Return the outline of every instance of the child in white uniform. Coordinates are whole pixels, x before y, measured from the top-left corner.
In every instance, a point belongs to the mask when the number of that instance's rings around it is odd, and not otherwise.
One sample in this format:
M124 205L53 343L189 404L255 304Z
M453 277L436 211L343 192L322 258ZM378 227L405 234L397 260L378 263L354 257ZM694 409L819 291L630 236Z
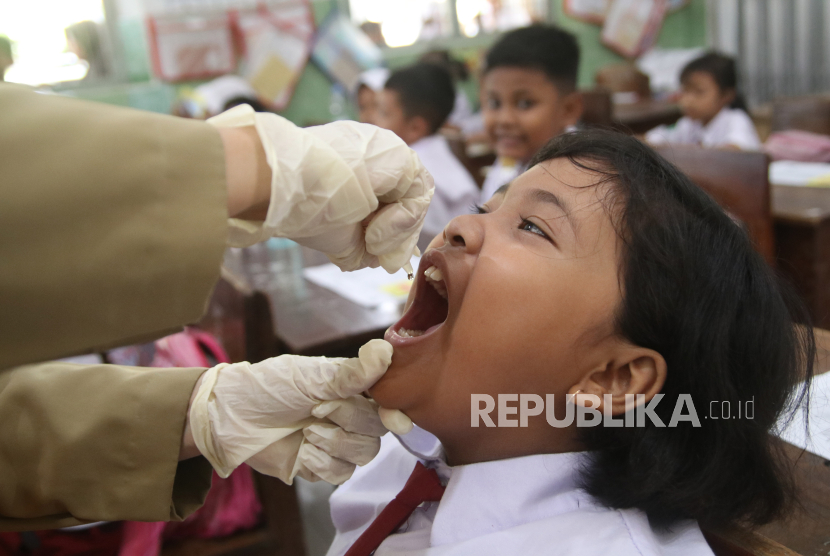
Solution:
M534 25L505 33L487 53L481 87L482 111L485 129L496 151L497 159L485 178L481 193L481 203L486 202L498 188L520 175L536 152L552 138L576 124L582 115L582 98L576 87L579 58L579 47L573 35L556 27L543 25Z
M438 132L452 112L455 100L455 92L451 76L446 69L434 64L422 63L392 72L379 96L377 116L377 125L395 132L417 153L421 161L435 180L435 192L424 222L422 248L456 216L469 213L472 207L478 203L480 190L470 174L453 153L446 139Z
M743 99L737 89L737 72L734 59L715 53L709 53L687 64L681 74L682 93L679 102L684 115L674 126L660 126L646 133L646 141L654 145L670 143L699 145L705 147L730 147L746 150L759 150L761 144L754 126L746 111Z
M799 298L782 285L754 249L744 230L688 179L636 138L592 129L556 137L533 158L528 171L501 190L475 214L455 218L423 256L406 314L385 335L395 349L390 369L370 391L381 407L401 410L420 427L398 439L386 435L379 456L339 489L330 500L337 535L329 554L409 555L523 554L711 556L698 524L717 527L764 523L779 515L791 499L788 472L774 455L769 432L785 409L801 376L811 377L815 346L811 331L794 326L806 314ZM364 546L411 473L420 461L445 487L443 495L419 506L366 550ZM591 406L604 413L589 427L567 417L585 414ZM730 404L733 419L720 419L722 405Z

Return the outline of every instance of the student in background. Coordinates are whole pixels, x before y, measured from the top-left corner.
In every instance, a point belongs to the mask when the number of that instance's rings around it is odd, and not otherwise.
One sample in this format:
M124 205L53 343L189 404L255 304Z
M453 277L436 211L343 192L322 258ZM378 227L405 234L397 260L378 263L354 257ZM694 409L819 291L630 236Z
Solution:
M360 75L355 93L355 98L358 110L358 121L362 123L367 123L377 125L377 112L378 96L389 76L389 70L385 68L375 68L364 72Z
M760 150L761 144L753 124L746 111L745 103L737 88L737 71L735 61L731 58L714 52L710 52L688 64L683 70L680 78L682 89L679 103L684 115L674 126L660 126L646 134L646 141L652 144L664 144L668 143L700 145L704 147L731 147L743 150Z
M435 181L435 193L427 214L421 238L427 238L425 245L456 216L469 213L472 206L478 202L479 190L474 180L452 152L447 140L437 132L446 121L454 106L455 94L451 76L444 68L431 64L418 64L392 73L379 96L377 125L395 132L400 137L415 151Z
M456 89L455 104L453 110L447 120L447 125L456 127L466 135L482 131L480 114L474 114L473 109L465 92L459 88L459 84L468 81L470 77L469 70L466 63L460 60L453 58L448 50L433 50L422 55L419 59L419 63L428 63L438 65L446 69L450 74Z
M532 156L550 139L576 124L582 115L582 97L576 90L579 55L579 47L573 35L556 27L543 25L533 25L506 33L487 54L481 90L482 106L485 128L493 144L498 158L486 177L481 194L482 202L489 200L498 188L509 182L523 172Z

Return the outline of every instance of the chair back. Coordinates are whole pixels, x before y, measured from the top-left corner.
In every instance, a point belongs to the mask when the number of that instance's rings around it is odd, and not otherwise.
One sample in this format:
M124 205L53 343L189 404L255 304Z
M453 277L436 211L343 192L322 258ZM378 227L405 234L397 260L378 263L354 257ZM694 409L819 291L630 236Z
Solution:
M662 156L675 165L733 216L744 224L756 248L770 265L774 265L774 250L773 221L770 202L771 190L768 176L769 160L766 154L758 152L749 152L674 145L665 145L656 149Z
M595 75L595 81L596 85L616 93L621 92L634 93L641 99L645 99L650 98L651 94L649 76L638 69L633 63L627 62L610 64L599 69Z
M830 135L830 95L811 95L809 96L779 98L774 101L771 119L771 132L792 129L807 131L821 134Z
M613 125L613 117L614 109L612 101L612 96L609 90L597 88L598 89L583 90L581 93L583 100L583 111L581 119L581 123L593 126L598 126L609 127Z

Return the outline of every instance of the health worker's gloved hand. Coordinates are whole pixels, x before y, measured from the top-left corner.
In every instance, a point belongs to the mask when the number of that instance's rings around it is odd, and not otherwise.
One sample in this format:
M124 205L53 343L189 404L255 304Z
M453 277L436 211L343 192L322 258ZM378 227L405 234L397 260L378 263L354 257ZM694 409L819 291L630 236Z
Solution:
M232 219L229 243L233 246L244 247L274 236L287 237L301 244L323 252L343 270L381 266L390 273L399 270L417 253L416 245L434 189L433 180L413 151L391 131L351 121L341 121L304 129L275 114L254 112L248 105L240 105L207 121L218 127L255 126L272 170L271 197L266 219L263 223ZM363 221L371 215L371 219L364 231Z
M312 481L321 479L339 485L350 477L356 466L368 463L379 452L380 437L387 432L379 417L377 403L360 395L383 375L391 361L392 345L382 340L372 340L360 349L358 358L349 359L285 355L254 363L221 364L206 371L190 409L189 418L195 444L221 477L226 477L244 461L261 473L277 477L290 485L297 475Z

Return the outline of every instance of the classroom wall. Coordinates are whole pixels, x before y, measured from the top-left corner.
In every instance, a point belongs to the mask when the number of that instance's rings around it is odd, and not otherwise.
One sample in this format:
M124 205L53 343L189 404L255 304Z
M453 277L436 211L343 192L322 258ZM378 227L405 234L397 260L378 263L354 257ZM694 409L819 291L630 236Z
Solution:
M197 83L167 84L152 80L144 24L143 0L106 0L118 13L118 29L124 40L123 50L126 63L126 76L131 83L90 89L74 89L69 93L82 98L167 113L181 88L194 87ZM300 126L323 123L333 118L329 110L332 98L332 83L315 64L310 62L299 80L289 106L281 114ZM582 50L582 58L579 79L580 87L591 87L596 70L607 64L622 61L621 57L600 43L600 27L571 18L564 13L562 0L551 0L551 12L554 22L575 34ZM692 0L686 8L667 16L657 40L657 46L665 48L686 48L706 45L706 25L705 0ZM481 59L481 54L498 38L492 35L467 39L447 39L439 45L448 49L457 57L466 60L475 70ZM409 47L385 50L385 58L388 66L393 69L413 63L422 54L435 45L416 44ZM312 0L315 19L318 25L345 0ZM461 85L473 104L477 105L477 83L473 80ZM348 103L340 117L355 117L355 109Z
M553 0L551 7L555 22L564 28L575 34L580 45L582 58L579 75L579 87L590 87L593 83L596 70L608 64L621 62L625 59L600 43L600 26L573 19L565 14L563 8L563 0ZM706 0L691 0L688 6L666 17L656 43L657 48L686 48L707 46L706 21Z

